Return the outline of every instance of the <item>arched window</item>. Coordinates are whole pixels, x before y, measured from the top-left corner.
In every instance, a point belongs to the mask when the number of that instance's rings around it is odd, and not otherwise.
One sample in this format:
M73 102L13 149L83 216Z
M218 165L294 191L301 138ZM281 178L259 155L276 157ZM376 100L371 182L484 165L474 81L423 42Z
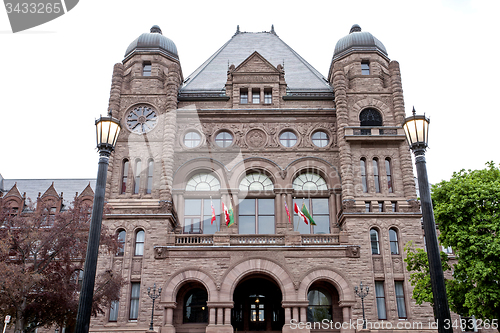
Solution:
M252 172L254 173L247 174L242 180L239 185L239 189L243 191L272 191L274 188L273 182L271 180L267 175L257 172Z
M307 308L307 322L321 322L324 320L328 321L332 320L332 300L329 292L322 288L316 288L314 289L310 289L308 293L308 298L309 304Z
M378 160L379 159L375 158L372 160L373 166L373 172L375 189L376 193L380 193L380 188L379 175Z
M297 197L294 201L294 208L296 204L301 211L305 208L312 218L315 224L306 224L302 218L295 212L294 217L295 229L304 234L325 234L330 232L328 198L321 197L317 197L319 191L323 191L328 189L327 184L323 177L315 173L309 172L301 174L294 179L292 188L304 197Z
M382 126L382 117L380 113L380 112L375 109L371 108L367 108L362 111L361 112L359 116L360 124L362 126Z
M153 185L153 180L154 164L154 160L152 159L151 158L148 162L147 175L146 194L151 194Z
M140 230L136 232L135 246L135 250L134 255L137 256L141 256L144 254L144 250L145 234L144 230Z
M393 228L392 227L389 231L389 235L390 243L391 254L397 255L399 253L398 236L396 230Z
M136 159L135 165L136 163L134 182L134 194L138 194L139 192L140 185L141 169L141 161L140 159Z
M371 229L370 232L370 238L371 242L372 254L380 254L379 239L378 231L374 229Z
M210 173L202 172L204 173L199 173L191 177L188 181L186 185L186 191L218 191L220 188L220 183L218 179Z
M127 159L123 160L122 175L121 188L120 193L122 194L126 192L127 181L128 179L129 165L129 161L130 160Z
M388 190L389 193L393 193L393 188L391 170L391 162L389 158L386 158L385 161L386 176L387 180Z
M213 174L205 172L194 174L187 182L184 203L184 220L183 233L196 234L202 233L205 234L213 234L219 230L220 222L220 196L219 192L220 186L220 182ZM195 192L205 192L205 198L195 197L188 197L192 194L196 196ZM215 220L212 219L215 212ZM211 191L215 193L207 193Z
M308 173L303 173L296 177L293 183L293 189L296 190L308 191L321 190L328 190L326 182L322 177L315 173L307 172Z
M239 189L248 193L247 198L241 199L238 208L239 214L238 225L240 234L275 234L275 204L274 197L270 198L266 196L266 191L271 191L275 188L272 180L266 175L258 172L254 172L246 175L240 182ZM265 196L262 198L248 198L252 196Z
M367 193L367 187L366 168L366 161L363 157L362 159L361 157L360 164L361 179L362 183L363 193Z
M120 230L118 233L118 239L119 245L116 256L122 256L124 255L124 251L126 238L126 231L124 230Z
M183 321L185 323L208 323L208 309L207 305L208 297L206 290L199 288L194 288L186 293L185 298L184 296Z

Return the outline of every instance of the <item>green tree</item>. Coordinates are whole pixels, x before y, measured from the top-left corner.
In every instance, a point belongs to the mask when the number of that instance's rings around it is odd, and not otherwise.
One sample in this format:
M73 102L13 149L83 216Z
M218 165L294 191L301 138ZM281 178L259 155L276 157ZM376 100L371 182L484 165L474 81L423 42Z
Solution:
M66 211L52 214L49 206L44 206L44 202L39 202L36 208L32 205L29 213L14 214L0 200L0 312L1 318L8 314L12 316L16 333L23 332L27 333L34 332L37 327L47 327L53 325L70 327L74 324L78 307L79 289L78 277L85 257L89 228L90 208L76 198L71 208ZM122 278L117 274L109 271L97 277L92 311L94 315L102 312L110 305L111 301L118 299ZM118 245L116 237L103 227L101 237L102 250L116 252Z
M453 248L456 255L456 261L453 266L453 278L446 281L447 294L451 310L462 315L491 320L499 317L500 307L500 170L490 161L484 170L467 171L463 170L454 174L449 181L443 181L432 187L432 196L436 223L439 227L440 234L439 239L442 245ZM407 255L407 268L410 273L410 282L414 286L413 297L419 304L426 302L433 303L427 255L423 249L415 249L410 242L405 248ZM451 269L446 253L442 252L441 257L444 271Z
M481 170L455 172L449 181L442 181L432 187L432 197L436 222L439 226L440 233L439 240L445 247L452 247L457 257L457 262L453 268L453 279L448 285L448 293L455 307L453 310L464 315L473 315L477 318L486 319L498 318L500 313L500 169L492 162L488 162L486 168Z

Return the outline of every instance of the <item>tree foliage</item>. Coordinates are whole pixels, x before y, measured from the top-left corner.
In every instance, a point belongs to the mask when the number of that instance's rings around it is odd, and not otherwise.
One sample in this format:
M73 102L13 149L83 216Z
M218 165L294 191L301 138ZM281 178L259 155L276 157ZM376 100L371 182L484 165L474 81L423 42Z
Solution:
M432 187L432 196L436 222L439 226L441 244L447 247L452 247L457 256L457 261L453 269L453 280L450 286L449 296L453 299L458 298L463 301L463 308L456 310L466 311L465 315L473 315L477 318L486 319L498 318L500 313L500 169L492 162L488 162L486 169L469 171L462 170L454 174L449 181L443 181Z
M446 281L447 294L451 310L465 316L474 316L481 319L490 319L499 318L500 310L500 170L490 161L484 170L463 170L454 174L449 181L443 181L432 187L432 196L436 223L439 227L440 234L439 239L442 245L452 248L456 256L453 266L453 278ZM404 248L407 253L407 269L411 272L410 280L414 288L413 297L419 305L423 302L433 303L432 291L430 282L428 261L426 252L422 249L414 249L411 243ZM450 269L446 254L442 252L441 257L444 272Z
M11 213L8 207L0 207L0 312L2 316L9 314L15 321L15 332L34 332L37 327L54 325L71 326L77 314L79 292L78 273L82 270L86 251L89 227L90 208L76 198L71 208L67 211L56 213L50 211L50 207L45 207L43 202L39 202L37 207L30 207L30 212L17 216ZM96 278L96 291L94 295L93 314L102 313L104 308L109 306L110 302L117 299L121 283L121 277L111 272L106 272ZM102 228L101 250L116 251L118 245L116 237L108 234L106 228Z

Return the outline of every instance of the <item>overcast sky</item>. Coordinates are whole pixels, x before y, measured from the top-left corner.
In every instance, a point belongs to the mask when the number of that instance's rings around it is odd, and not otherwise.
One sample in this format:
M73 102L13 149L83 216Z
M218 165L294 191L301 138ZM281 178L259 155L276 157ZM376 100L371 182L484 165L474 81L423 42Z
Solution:
M189 75L233 35L238 24L243 32L270 31L272 23L279 37L326 77L336 42L348 33L353 24L359 24L364 31L369 31L385 45L390 59L399 61L401 69L406 112L409 116L412 108L431 117L429 150L426 154L430 183L450 178L454 170L483 168L486 161L500 162L499 136L500 106L496 99L500 94L499 72L500 30L498 19L500 0L350 1L192 1L114 1L81 0L75 8L62 17L24 32L12 34L5 10L0 10L0 79L0 125L2 141L0 153L0 173L5 179L46 178L96 178L98 154L95 148L95 131L94 120L107 111L113 64L122 61L127 46L142 33L147 32L155 24L160 26L164 35L174 41L178 50L184 77Z

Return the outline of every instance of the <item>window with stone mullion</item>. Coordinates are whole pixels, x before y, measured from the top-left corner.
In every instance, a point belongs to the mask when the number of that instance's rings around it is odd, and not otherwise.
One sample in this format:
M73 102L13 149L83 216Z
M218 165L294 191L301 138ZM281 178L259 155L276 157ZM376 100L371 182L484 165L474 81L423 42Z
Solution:
M275 234L275 222L274 199L268 198L248 198L246 199L241 199L238 206L239 214L238 224L240 234Z

